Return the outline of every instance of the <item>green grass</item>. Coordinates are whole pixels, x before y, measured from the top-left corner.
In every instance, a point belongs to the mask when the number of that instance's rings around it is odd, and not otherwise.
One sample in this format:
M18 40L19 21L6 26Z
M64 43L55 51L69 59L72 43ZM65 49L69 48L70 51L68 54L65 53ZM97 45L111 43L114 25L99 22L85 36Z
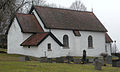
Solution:
M107 67L103 67L101 71L95 70L94 71L94 66L91 64L84 64L86 65L78 64L67 64L53 63L47 63L33 62L34 61L30 62L31 61L27 62L7 62L1 61L0 64L0 72L120 72L120 68L111 67L110 65L107 65Z
M17 55L9 54L0 54L0 61L18 61L19 58L17 58L21 56L22 55Z
M73 64L57 63L41 63L38 61L33 61L21 62L18 60L18 56L19 57L23 55L4 54L0 54L0 72L120 72L120 68L116 67L112 67L111 65L107 65L105 68L103 65L102 70L98 71L100 70L94 70L94 68L93 64L83 64L85 65L79 64Z
M7 49L2 49L1 47L0 51L8 52L7 51Z

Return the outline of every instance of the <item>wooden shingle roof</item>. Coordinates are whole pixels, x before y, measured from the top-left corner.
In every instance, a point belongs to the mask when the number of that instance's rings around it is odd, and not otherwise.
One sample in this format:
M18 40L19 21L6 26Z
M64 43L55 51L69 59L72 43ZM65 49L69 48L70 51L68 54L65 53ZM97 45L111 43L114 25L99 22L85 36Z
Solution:
M31 33L44 32L38 21L34 15L30 14L24 14L18 13L17 12L16 17L21 28L22 32L27 33Z
M53 40L57 41L55 42L57 43L61 46L63 46L63 45L52 33L46 32L42 32L44 33L40 33L34 34L24 41L21 45L22 46L37 46L43 42L48 36L50 36L54 39Z
M97 18L94 14L93 12L79 11L64 9L53 8L47 7L38 6L34 6L33 9L35 9L40 18L44 24L45 27L49 29L61 29L74 30L89 31L94 31L103 32L107 32L106 28L102 25L102 24Z

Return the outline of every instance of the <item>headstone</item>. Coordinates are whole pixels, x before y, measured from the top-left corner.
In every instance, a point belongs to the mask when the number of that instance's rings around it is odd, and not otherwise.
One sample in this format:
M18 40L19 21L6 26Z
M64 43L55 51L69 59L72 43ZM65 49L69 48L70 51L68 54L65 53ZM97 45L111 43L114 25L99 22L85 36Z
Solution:
M47 62L47 57L41 57L40 60L40 62Z
M81 63L81 59L77 58L75 58L74 61L75 64L80 64Z
M108 64L112 64L112 56L108 56L107 58L107 62Z
M93 58L89 58L88 61L89 63L93 63L94 59Z
M67 62L68 63L70 63L74 61L72 56L66 56Z
M101 61L102 66L104 66L104 60L103 59L99 59L100 63Z
M117 60L112 60L112 67L120 67L120 60L119 59Z
M67 62L68 63L70 63L70 56L66 56Z
M94 60L94 66L95 70L101 70L102 69L102 65L101 61L97 58L95 59Z
M50 63L52 63L52 58L47 58L47 62Z
M56 58L56 62L59 63L64 63L65 59L64 57L59 57L61 58Z
M30 58L27 56L25 56L25 61L30 61Z
M24 62L25 62L25 57L19 57L19 61Z

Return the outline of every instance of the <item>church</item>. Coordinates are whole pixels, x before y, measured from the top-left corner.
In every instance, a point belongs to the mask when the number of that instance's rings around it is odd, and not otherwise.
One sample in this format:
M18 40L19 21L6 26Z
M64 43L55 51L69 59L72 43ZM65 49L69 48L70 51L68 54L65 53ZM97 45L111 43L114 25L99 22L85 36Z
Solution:
M17 13L16 16L11 24L10 24L6 33L7 35L7 43L8 49L7 53L10 54L18 54L30 56L39 57L37 58L44 57L53 58L65 56L82 56L83 54L83 50L85 50L87 55L87 56L96 57L100 56L100 54L106 52L110 55L111 55L111 43L113 42L109 35L107 34L107 30L95 15L93 12L83 11L78 11L66 9L53 8L49 7L37 6L33 6L28 14Z

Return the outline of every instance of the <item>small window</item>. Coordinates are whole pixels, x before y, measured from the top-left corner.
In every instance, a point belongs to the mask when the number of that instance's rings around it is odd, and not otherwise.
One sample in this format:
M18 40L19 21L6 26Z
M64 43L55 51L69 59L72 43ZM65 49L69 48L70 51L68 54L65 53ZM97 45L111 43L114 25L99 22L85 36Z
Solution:
M50 42L48 45L48 51L52 51Z
M68 35L64 35L63 38L63 43L64 47L69 47L69 39Z
M92 36L89 36L88 39L88 48L93 48L93 40Z

